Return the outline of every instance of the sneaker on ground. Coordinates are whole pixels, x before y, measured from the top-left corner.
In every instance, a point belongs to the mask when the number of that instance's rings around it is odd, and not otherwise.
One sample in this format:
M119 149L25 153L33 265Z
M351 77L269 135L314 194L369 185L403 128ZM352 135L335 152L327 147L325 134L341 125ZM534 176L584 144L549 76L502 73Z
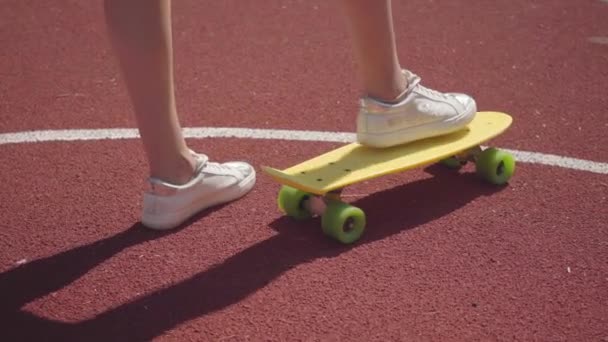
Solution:
M143 203L142 224L150 229L163 230L175 228L194 215L204 209L238 199L248 193L254 186L256 179L256 173L252 166L243 162L230 162L221 164L208 161L208 156L192 152L197 161L198 166L193 177L188 183L181 185L170 184L154 178L148 179L149 189L144 192Z
M357 141L363 145L381 148L404 144L414 141L451 133L460 130L470 123L477 112L475 100L468 95L456 93L443 93L424 87L420 84L420 77L407 70L402 70L408 83L408 88L396 103L387 103L368 97L362 98L357 120Z

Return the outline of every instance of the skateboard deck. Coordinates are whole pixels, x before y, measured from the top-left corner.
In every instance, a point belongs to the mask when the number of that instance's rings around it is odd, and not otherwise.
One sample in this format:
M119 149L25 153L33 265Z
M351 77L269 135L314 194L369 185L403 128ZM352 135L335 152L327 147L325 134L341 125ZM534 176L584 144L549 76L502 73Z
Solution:
M471 123L463 130L443 136L425 139L402 145L388 148L376 148L366 147L356 143L351 143L328 152L283 170L265 166L261 169L280 184L290 186L317 195L323 195L330 192L353 184L389 174L400 172L441 161L481 144L503 133L512 124L512 118L507 114L499 112L479 112Z
M287 215L296 219L304 219L321 215L321 225L324 233L344 244L349 244L358 240L366 227L366 218L363 210L342 201L341 190L347 186L386 175L404 171L437 162L443 162L446 166L457 168L472 160L476 165L477 173L488 182L498 185L506 184L513 173L515 166L515 159L509 153L493 148L482 150L481 144L503 133L512 124L512 118L507 114L499 112L479 112L468 126L457 132L389 148L376 148L366 147L357 143L350 143L283 170L266 166L262 167L263 171L282 185L277 200L279 209Z

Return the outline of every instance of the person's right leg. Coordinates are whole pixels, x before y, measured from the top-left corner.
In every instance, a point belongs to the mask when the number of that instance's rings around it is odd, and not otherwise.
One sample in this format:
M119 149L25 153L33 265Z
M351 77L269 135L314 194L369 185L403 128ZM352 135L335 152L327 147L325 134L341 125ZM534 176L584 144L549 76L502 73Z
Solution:
M361 77L364 91L361 107L357 120L357 138L360 143L374 147L388 147L439 135L450 133L463 128L472 120L477 110L475 102L471 97L463 94L445 94L423 87L418 76L406 70L402 70L397 55L390 0L339 0L347 21L355 57Z

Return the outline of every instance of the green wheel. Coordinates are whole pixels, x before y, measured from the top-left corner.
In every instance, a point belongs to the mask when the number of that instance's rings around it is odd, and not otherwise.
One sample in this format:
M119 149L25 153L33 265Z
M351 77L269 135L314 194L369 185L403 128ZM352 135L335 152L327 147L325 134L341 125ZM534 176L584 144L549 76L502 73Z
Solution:
M322 229L325 234L334 238L344 244L350 244L358 240L362 234L365 228L366 222L365 214L361 209L339 201L329 201L328 205L325 212L322 216Z
M493 148L489 148L483 151L482 151L477 160L476 165L476 170L479 175L490 183L497 185L501 185L505 184L509 181L515 170L515 158L509 153Z
M306 209L303 204L305 200L309 198L309 194L300 190L287 186L282 186L279 192L277 201L278 203L279 209L287 215L296 219L304 219L308 218L312 216Z
M462 161L460 160L456 157L451 157L440 161L440 163L448 168L457 170L463 167L466 163L466 161Z

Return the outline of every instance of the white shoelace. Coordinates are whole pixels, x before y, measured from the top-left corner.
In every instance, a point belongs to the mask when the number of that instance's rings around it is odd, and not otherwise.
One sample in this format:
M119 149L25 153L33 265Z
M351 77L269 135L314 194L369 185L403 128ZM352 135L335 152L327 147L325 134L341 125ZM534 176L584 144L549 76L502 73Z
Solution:
M417 89L417 91L426 95L430 97L437 97L444 100L448 100L449 96L445 94L438 91L427 88L419 84L418 83L416 91Z
M435 90L431 89L425 87L420 84L421 78L417 75L410 72L410 77L406 80L408 80L408 88L406 92L408 93L413 90L415 90L420 93L429 97L436 97L444 100L448 100L449 96L445 94Z
M241 176L240 175L240 173L236 170L235 169L225 165L219 163L213 162L205 162L207 163L202 166L201 171L205 173L209 173L219 175L229 175L237 177Z

